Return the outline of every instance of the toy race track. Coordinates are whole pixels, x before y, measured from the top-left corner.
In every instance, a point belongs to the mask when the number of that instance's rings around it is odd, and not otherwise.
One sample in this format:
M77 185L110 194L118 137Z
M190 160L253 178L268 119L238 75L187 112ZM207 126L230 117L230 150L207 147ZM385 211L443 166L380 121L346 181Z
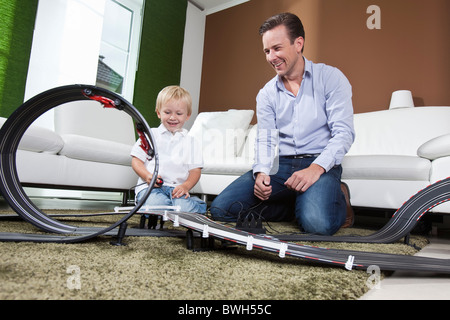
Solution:
M192 240L193 232L200 233L202 239L215 239L244 246L249 250L258 249L276 253L281 257L290 256L320 264L332 265L351 269L367 269L371 266L377 266L382 270L409 270L433 272L450 273L450 260L380 253L330 249L292 243L260 234L254 234L225 226L202 215L177 211L172 208L168 210L141 208L155 184L158 170L158 156L150 128L138 111L121 97L104 89L86 85L73 85L52 89L31 99L18 108L8 119L0 130L1 139L0 144L0 191L12 209L22 218L46 233L36 234L0 233L0 241L12 241L74 243L85 241L102 235L116 237L117 241L111 243L120 245L124 236L185 236L188 242ZM117 215L120 219L109 226L102 228L72 226L56 220L36 207L23 190L17 174L15 156L21 137L33 121L46 111L61 104L72 101L89 99L97 101L108 108L114 108L128 113L135 121L137 131L142 141L141 147L156 160L152 180L142 200L136 206L119 209L113 213L103 213ZM383 243L394 242L408 235L419 219L432 208L450 198L450 178L432 184L421 191L406 202L383 228L371 235L363 237L328 237L312 235L299 236L302 241L334 241ZM127 229L127 220L135 214L146 214L170 221L176 226L184 227L188 230L185 235L164 230Z
M344 267L349 270L354 269L362 269L366 270L370 266L376 265L382 270L408 270L442 272L450 273L450 260L444 259L439 259L378 253L331 249L285 242L268 236L252 234L233 228L228 227L213 221L200 214L171 211L165 211L163 215L169 220L173 222L175 226L181 226L200 233L203 238L207 238L211 237L245 246L248 250L259 249L276 253L282 258L286 256L296 257L315 262ZM162 214L153 212L152 214Z
M449 200L450 198L450 177L432 184L420 191L405 202L394 214L385 226L371 235L363 236L338 236L304 235L286 236L282 237L287 240L304 241L350 242L379 243L393 243L409 235L412 230L423 216L423 215L436 206Z
M33 241L40 239L39 241L65 242L70 243L83 241L105 233L116 228L131 217L139 208L139 204L113 224L100 230L89 228L82 228L65 224L55 220L45 214L30 200L22 187L17 173L16 162L16 153L20 141L24 133L34 120L50 109L69 102L84 100L90 100L97 101L106 108L124 111L132 117L136 124L136 130L142 141L141 147L146 151L149 156L155 158L154 178L150 183L154 184L157 176L158 164L158 156L150 128L141 114L128 102L120 96L105 89L88 85L69 85L48 90L28 100L12 113L0 130L0 192L13 210L19 214L22 218L42 230L51 233L60 234L60 236L40 235L26 235L26 239ZM147 198L152 188L149 188L143 198ZM61 234L70 234L72 236L61 236Z

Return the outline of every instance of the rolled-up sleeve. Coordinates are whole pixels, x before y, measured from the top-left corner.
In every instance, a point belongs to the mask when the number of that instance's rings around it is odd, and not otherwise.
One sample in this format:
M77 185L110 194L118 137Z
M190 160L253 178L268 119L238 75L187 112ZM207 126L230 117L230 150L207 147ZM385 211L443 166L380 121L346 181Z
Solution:
M273 103L265 90L261 90L258 94L256 99L257 103L257 118L258 124L255 148L255 161L253 167L253 171L254 175L259 172L270 174L273 167L275 157L277 153L279 134L275 121L276 117Z
M330 130L331 136L326 146L319 156L314 162L323 167L326 171L330 170L333 166L341 164L345 155L349 150L354 141L355 137L353 118L352 88L348 80L342 72L335 68L330 68L328 72L324 72L323 77L325 100L325 108L327 115L328 126Z

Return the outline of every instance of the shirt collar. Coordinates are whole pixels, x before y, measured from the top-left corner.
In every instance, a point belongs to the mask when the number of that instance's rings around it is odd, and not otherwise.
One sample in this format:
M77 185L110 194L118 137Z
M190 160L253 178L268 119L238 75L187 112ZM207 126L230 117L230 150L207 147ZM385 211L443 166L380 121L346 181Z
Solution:
M301 57L304 59L305 65L304 69L303 78L305 79L311 76L312 72L312 62L304 57ZM281 80L280 76L277 75L276 78L277 87L281 89L284 89L284 85L282 80Z
M305 58L304 57L305 64L305 68L303 76L305 79L307 76L311 76L312 72L312 68L313 64L312 62Z
M161 123L157 129L159 134L163 135L164 134L168 134L172 135L172 133L162 124ZM181 134L182 136L186 136L188 132L189 131L184 128L180 129L182 130L176 132L173 136L178 135L176 134Z

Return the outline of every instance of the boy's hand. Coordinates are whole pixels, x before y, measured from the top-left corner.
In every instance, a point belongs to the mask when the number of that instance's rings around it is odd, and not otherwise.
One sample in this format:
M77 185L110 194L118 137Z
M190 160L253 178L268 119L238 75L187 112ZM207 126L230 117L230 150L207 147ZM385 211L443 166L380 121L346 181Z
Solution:
M158 174L158 176L155 182L154 187L160 188L163 184L163 180ZM150 173L149 173L146 178L145 181L148 184L150 184L153 177L154 176Z
M173 189L172 196L174 198L179 198L183 196L185 196L184 198L186 199L190 197L189 192L189 190L182 184L177 186Z

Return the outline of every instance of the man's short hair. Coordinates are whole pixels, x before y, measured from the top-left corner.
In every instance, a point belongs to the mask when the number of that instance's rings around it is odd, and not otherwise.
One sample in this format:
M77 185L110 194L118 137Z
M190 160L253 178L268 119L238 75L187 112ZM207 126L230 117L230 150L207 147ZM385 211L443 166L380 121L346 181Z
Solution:
M294 14L288 12L286 13L281 13L273 16L269 18L263 23L259 29L259 33L261 36L266 32L280 25L284 25L288 32L291 43L294 43L295 39L299 37L305 38L305 31L302 23L300 19Z

